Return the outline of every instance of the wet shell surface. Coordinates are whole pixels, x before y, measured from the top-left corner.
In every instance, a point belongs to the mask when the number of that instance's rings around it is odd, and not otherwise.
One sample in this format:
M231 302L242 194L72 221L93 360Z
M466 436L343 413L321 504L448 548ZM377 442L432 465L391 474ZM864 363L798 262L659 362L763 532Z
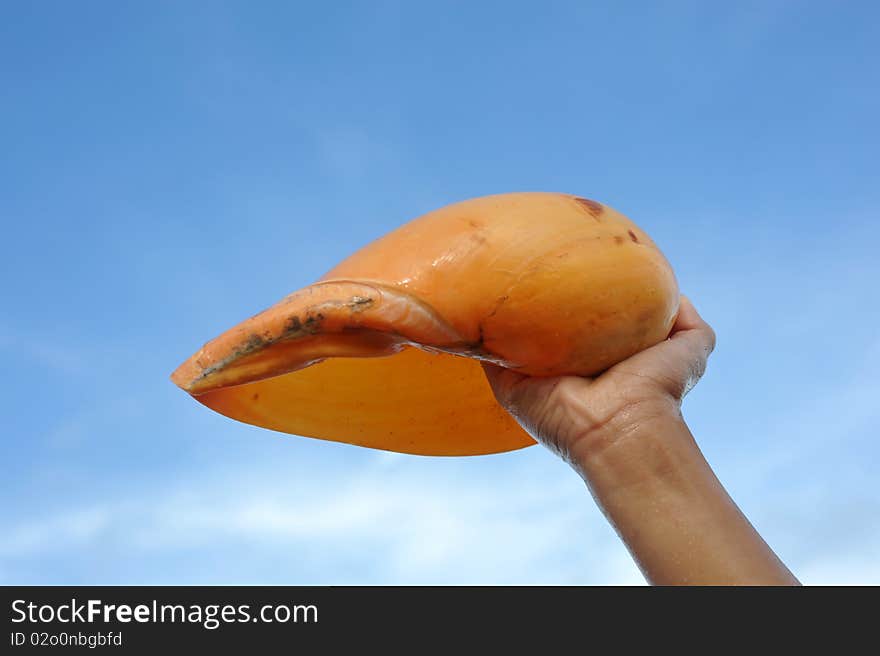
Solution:
M529 375L596 374L667 337L678 310L678 287L670 265L648 236L625 216L598 202L570 195L550 193L514 193L467 200L423 215L362 248L318 280L208 342L174 372L171 379L201 403L231 418L278 431L405 453L429 455L477 455L511 450L534 444L532 438L495 402L479 360L493 362Z

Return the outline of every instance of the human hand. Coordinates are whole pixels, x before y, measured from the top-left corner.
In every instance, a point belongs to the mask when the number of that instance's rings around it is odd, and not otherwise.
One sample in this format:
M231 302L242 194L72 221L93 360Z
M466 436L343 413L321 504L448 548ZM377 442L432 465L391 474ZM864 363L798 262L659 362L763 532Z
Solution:
M595 452L632 435L636 430L659 419L680 418L681 400L703 375L708 357L715 345L715 332L700 316L690 301L682 295L679 313L669 336L666 340L627 359L595 377L562 376L549 378L531 377L484 362L484 370L497 399L533 437L572 464L582 475L585 464Z

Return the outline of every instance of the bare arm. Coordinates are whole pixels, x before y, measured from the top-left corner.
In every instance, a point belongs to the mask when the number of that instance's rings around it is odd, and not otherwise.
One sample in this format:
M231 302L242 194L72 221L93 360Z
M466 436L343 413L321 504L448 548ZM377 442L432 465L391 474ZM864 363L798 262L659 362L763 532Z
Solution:
M681 399L701 376L714 345L714 334L685 297L670 338L592 379L579 377L533 378L491 365L485 365L487 377L499 401L536 439L568 461L584 479L597 503L620 535L650 584L695 584L798 585L798 581L762 539L723 488L700 451L680 412Z

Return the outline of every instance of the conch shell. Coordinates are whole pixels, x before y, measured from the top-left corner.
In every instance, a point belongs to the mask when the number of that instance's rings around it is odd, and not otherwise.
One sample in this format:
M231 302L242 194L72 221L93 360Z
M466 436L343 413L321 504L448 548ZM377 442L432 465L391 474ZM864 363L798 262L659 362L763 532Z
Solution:
M479 198L447 206L411 221L356 252L320 279L207 343L173 373L172 380L201 403L231 418L278 431L405 453L429 455L477 455L519 449L535 442L495 401L480 365L481 359L534 376L594 375L667 337L678 310L678 287L670 265L647 235L623 215L593 200L553 193L514 193Z

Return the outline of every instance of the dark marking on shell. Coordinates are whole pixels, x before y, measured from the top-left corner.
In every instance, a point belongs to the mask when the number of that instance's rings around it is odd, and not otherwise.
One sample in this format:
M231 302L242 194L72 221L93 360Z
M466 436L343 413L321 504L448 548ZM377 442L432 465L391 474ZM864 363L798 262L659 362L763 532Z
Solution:
M624 239L622 236L616 235L615 234L614 239L614 240L617 245L621 245L624 243Z
M505 294L499 298L497 303L489 315L487 315L486 319L493 318L491 317L495 316L505 302L509 299L509 295Z
M315 315L307 315L304 321L298 316L293 316L288 319L284 331L284 337L296 337L305 334L315 334L319 331L319 327L324 318L322 312Z
M628 234L632 242L636 243L640 243L637 236L636 235L632 230L628 230Z
M359 312L364 310L373 305L375 301L374 299L368 297L358 296L353 296L348 304L352 311Z
M484 245L487 241L486 237L480 232L475 232L470 234L470 239L475 245L480 246Z
M254 352L264 346L268 341L256 333L252 333L240 347L236 348L232 355L232 359L242 357ZM211 366L203 370L202 377L216 369L216 366Z
M599 218L604 211L604 206L596 201L576 196L575 201L585 209L594 219L599 220Z
M243 353L248 353L253 351L263 346L266 340L260 335L254 333L250 335L242 348Z
M293 316L289 318L285 327L285 333L296 333L302 330L302 322L298 316Z

